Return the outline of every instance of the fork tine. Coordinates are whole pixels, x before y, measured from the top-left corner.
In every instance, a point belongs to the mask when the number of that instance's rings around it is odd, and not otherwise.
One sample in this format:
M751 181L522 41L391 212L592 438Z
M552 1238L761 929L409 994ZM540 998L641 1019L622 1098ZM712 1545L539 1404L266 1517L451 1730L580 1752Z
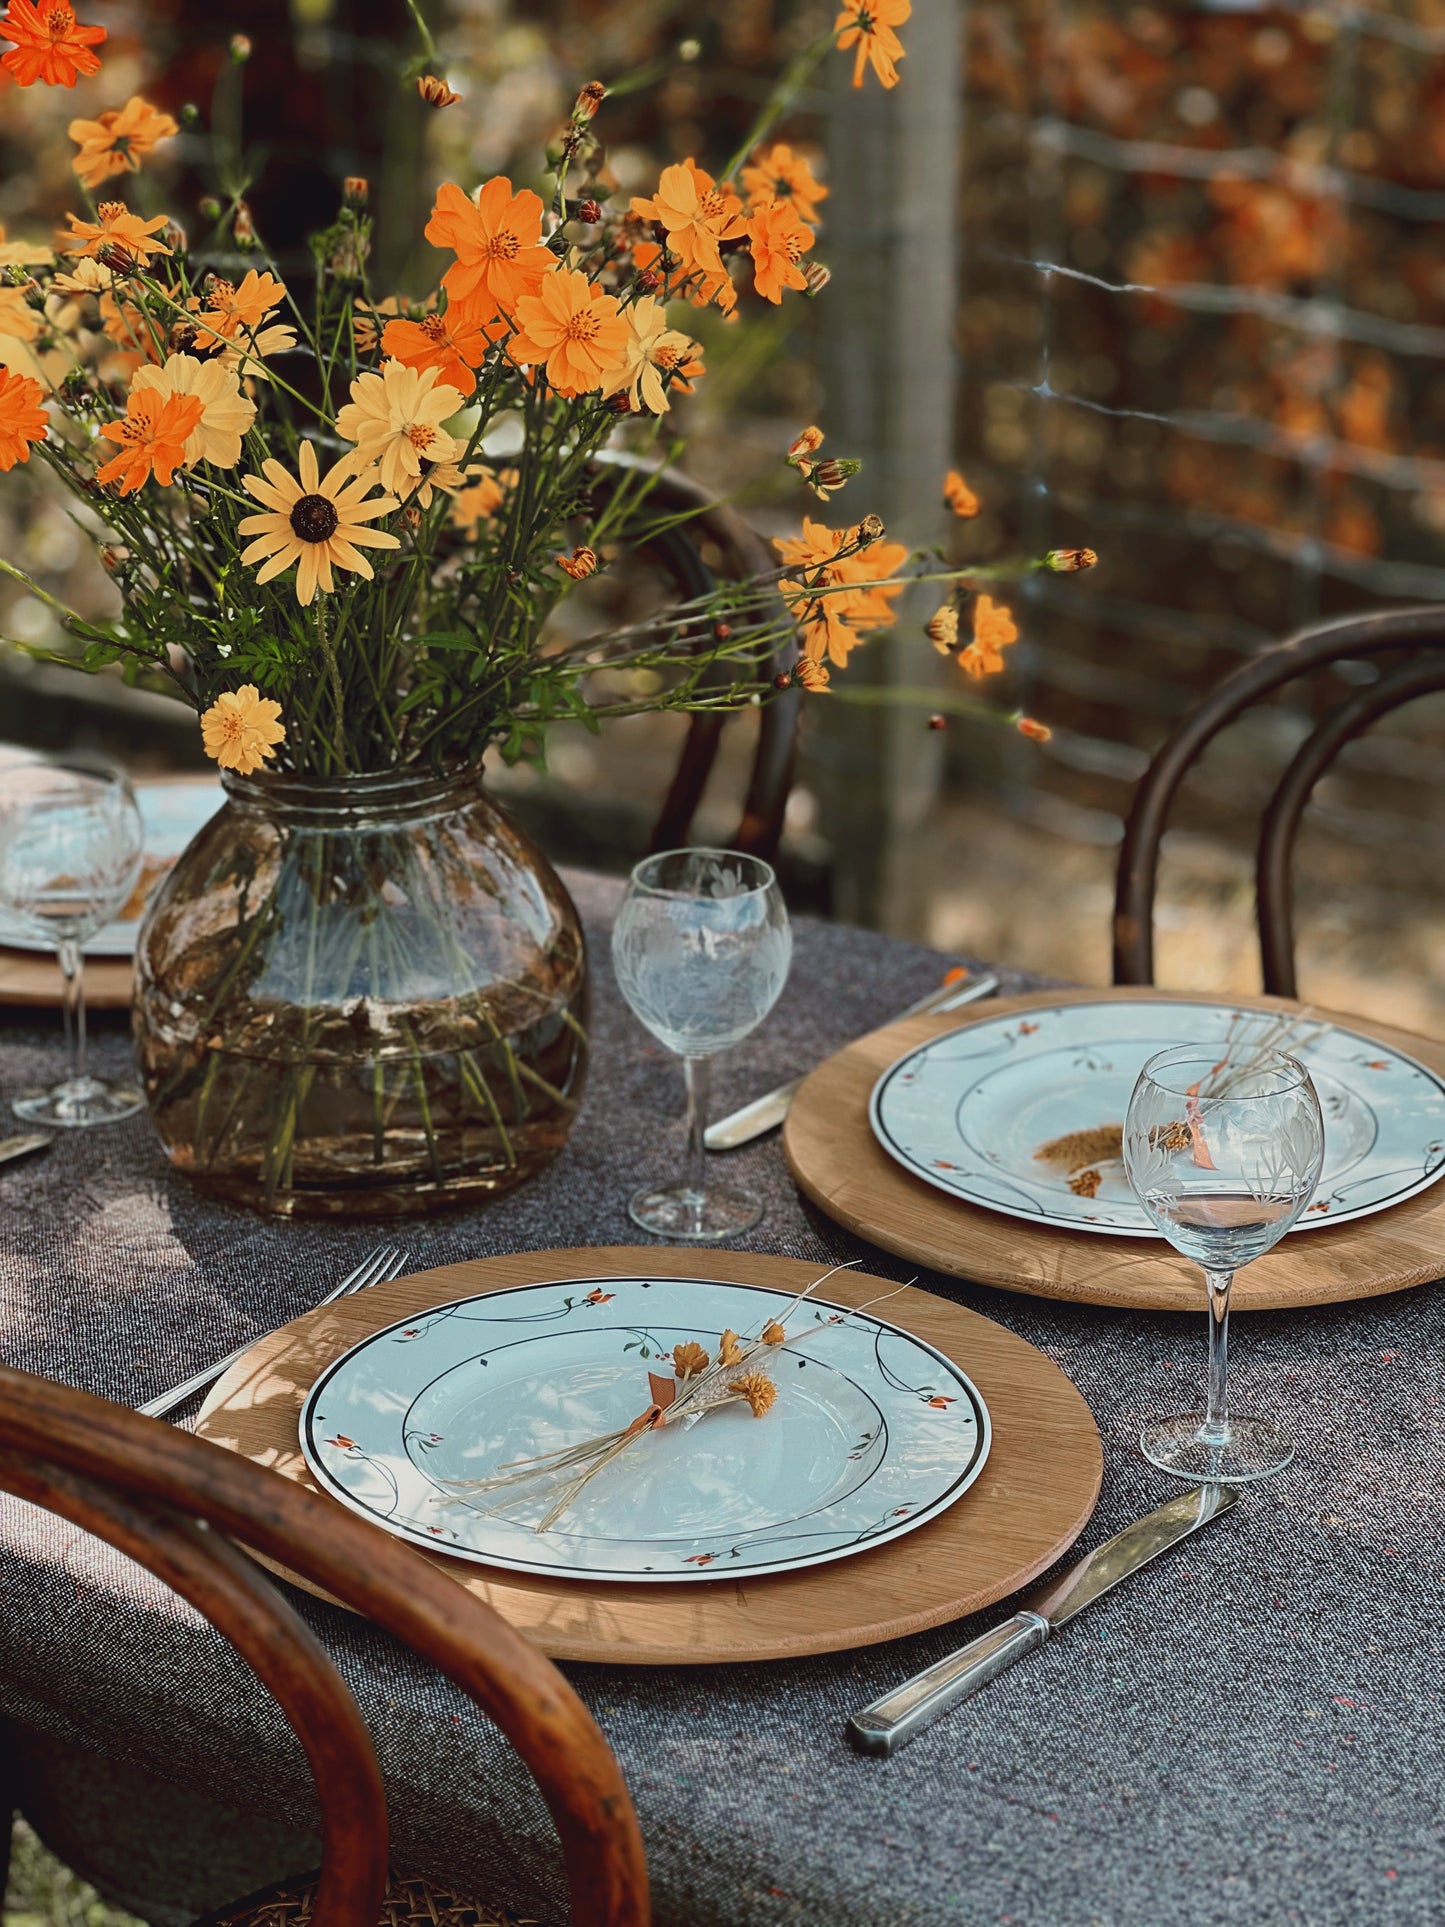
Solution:
M348 1281L346 1290L343 1295L352 1295L374 1284L384 1282L397 1276L405 1265L405 1253L398 1247L385 1245L372 1254L364 1273Z

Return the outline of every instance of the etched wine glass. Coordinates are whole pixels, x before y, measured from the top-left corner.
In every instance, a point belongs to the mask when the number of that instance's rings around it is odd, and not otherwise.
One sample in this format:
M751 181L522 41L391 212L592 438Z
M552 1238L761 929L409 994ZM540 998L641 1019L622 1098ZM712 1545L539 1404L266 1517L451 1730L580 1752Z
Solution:
M741 1235L760 1221L762 1206L753 1196L711 1177L704 1147L712 1056L740 1042L772 1010L787 977L793 947L787 912L772 868L761 859L726 850L697 848L652 855L634 868L613 928L612 953L617 982L630 1008L660 1042L683 1058L687 1089L688 1164L684 1176L674 1183L641 1188L629 1201L629 1215L645 1231L666 1238L715 1241Z
M1130 1099L1124 1133L1124 1162L1130 1184L1149 1217L1175 1249L1201 1266L1207 1290L1208 1369L1205 1411L1151 1421L1140 1434L1141 1450L1156 1466L1188 1479L1237 1483L1277 1472L1293 1459L1293 1444L1271 1421L1228 1411L1228 1322L1232 1282L1238 1270L1264 1254L1292 1228L1316 1190L1324 1157L1323 1121L1314 1085L1301 1063L1281 1051L1250 1045L1247 1033L1225 1044L1180 1045L1158 1053L1145 1064Z
M110 1084L87 1073L82 946L121 910L136 884L142 861L143 827L135 795L123 771L105 759L76 752L6 767L0 780L0 903L33 939L55 946L62 976L64 1017L69 1059L68 1075L53 1088L24 1092L11 1102L17 1117L51 1126L78 1127L114 1121L138 1112L145 1100L138 1087Z

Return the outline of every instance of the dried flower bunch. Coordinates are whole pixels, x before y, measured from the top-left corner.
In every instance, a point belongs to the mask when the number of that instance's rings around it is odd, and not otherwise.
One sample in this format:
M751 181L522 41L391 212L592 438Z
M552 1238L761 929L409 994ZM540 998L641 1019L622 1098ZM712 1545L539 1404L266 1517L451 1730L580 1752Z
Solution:
M607 87L588 83L546 156L549 198L504 177L439 186L424 235L444 256L439 285L418 296L373 290L368 183L348 178L334 224L312 239L316 284L299 300L258 234L233 140L217 144L203 241L163 214L143 219L119 194L200 111L173 116L138 96L71 122L78 185L101 195L48 246L7 242L0 251L0 469L41 458L73 493L120 595L113 619L82 619L7 561L0 568L48 604L81 647L81 667L122 666L128 678L176 695L197 709L208 754L241 774L272 767L323 776L475 761L493 743L510 759L540 754L549 722L659 708L730 709L774 694L762 665L796 633L802 660L786 680L820 691L858 643L892 623L901 591L920 574L955 586L929 632L973 679L997 672L1018 632L1011 613L971 587L976 575L888 540L876 515L837 530L811 520L780 546L780 569L687 602L598 642L542 636L559 598L664 525L647 504L656 464L613 469L601 488L598 461L610 449L654 450L674 406L705 374L688 309L735 310L744 291L769 304L820 294L829 274L812 256L827 190L804 153L768 138L826 58L852 53L855 83L896 84L910 0L849 4L787 71L740 149L716 176L691 158L663 168L654 194L615 200L596 125ZM78 22L71 6L8 0L0 63L19 85L73 86L100 73L104 28ZM857 460L817 457L822 431L809 428L786 458L821 502L858 473ZM419 3L409 6L422 49L403 79L437 110L456 106ZM1072 550L988 572L1083 568L1093 555ZM250 42L233 36L228 77L237 113ZM956 516L977 514L978 501L956 473L944 491ZM599 670L651 672L622 694ZM1046 737L1044 725L1012 716L1027 736ZM971 601L971 636L960 634L958 612Z
M726 1330L719 1337L715 1357L696 1339L679 1343L659 1361L672 1363L673 1377L648 1372L650 1402L628 1425L529 1460L509 1462L488 1478L448 1481L456 1496L443 1504L476 1506L476 1501L497 1493L511 1494L487 1510L499 1513L533 1501L540 1491L556 1488L534 1531L547 1532L577 1500L591 1480L645 1436L679 1422L687 1426L728 1405L746 1404L755 1418L766 1416L778 1399L777 1383L767 1368L770 1357L788 1343L796 1344L845 1321L849 1313L833 1310L790 1338L786 1323L815 1290L844 1266L835 1266L797 1295L778 1317L769 1317L751 1338ZM857 1309L862 1312L881 1298Z

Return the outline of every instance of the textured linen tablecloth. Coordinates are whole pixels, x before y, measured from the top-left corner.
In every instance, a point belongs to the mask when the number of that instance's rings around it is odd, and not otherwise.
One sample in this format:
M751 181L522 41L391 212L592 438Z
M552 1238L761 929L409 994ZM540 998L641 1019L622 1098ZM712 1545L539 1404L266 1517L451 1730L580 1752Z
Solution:
M846 1714L1001 1614L857 1652L781 1663L690 1669L566 1668L621 1759L642 1819L660 1927L1022 1923L1024 1927L1211 1927L1223 1921L1333 1927L1439 1920L1445 1886L1441 1524L1445 1501L1442 1289L1239 1322L1235 1396L1289 1420L1300 1446L1295 1467L1253 1491L1235 1514L1131 1584L889 1762L855 1758L840 1736ZM206 1200L168 1169L145 1120L64 1138L47 1158L0 1175L0 1350L14 1363L125 1402L139 1402L242 1341L297 1315L382 1236L374 1224L275 1223ZM134 1780L180 1856L185 1821L166 1814L168 1790L222 1801L239 1816L228 1844L240 1851L251 1819L310 1823L306 1767L278 1712L221 1638L130 1562L65 1524L12 1500L0 1500L0 1715L105 1759L119 1799ZM567 1918L555 1841L545 1811L510 1748L468 1701L378 1630L295 1594L360 1700L388 1776L396 1858L554 1924ZM680 1153L681 1075L619 1004L607 955L607 915L615 885L570 877L589 926L596 986L596 1049L589 1094L569 1145L548 1172L496 1206L406 1225L400 1232L414 1269L518 1249L639 1241L623 1204L635 1184L670 1171ZM1100 1310L1014 1296L930 1275L920 1282L1018 1331L1063 1366L1092 1406L1106 1445L1104 1496L1080 1544L1094 1544L1174 1489L1137 1454L1140 1416L1195 1404L1201 1381L1204 1320ZM769 1022L718 1066L716 1102L728 1108L891 1015L939 979L937 954L853 929L802 922L790 984ZM766 1216L745 1247L826 1263L859 1255L887 1279L913 1269L859 1244L799 1201L776 1136L732 1158L728 1169L766 1196ZM58 1020L0 1014L0 1098L59 1071ZM94 1054L112 1072L125 1064L127 1040L112 1030Z

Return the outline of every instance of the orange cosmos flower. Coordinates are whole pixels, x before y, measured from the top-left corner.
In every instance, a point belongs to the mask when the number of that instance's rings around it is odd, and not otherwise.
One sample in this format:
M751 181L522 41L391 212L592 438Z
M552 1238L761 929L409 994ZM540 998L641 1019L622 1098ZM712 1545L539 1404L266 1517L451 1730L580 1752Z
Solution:
M171 485L176 470L185 460L187 443L203 417L204 405L201 396L180 392L165 394L152 389L133 389L127 403L127 416L100 430L101 437L120 444L120 452L96 472L98 483L120 482L122 496L136 492L153 473L161 485Z
M0 471L8 471L18 462L28 462L30 445L47 438L48 424L42 404L44 392L40 383L30 377L16 374L0 364Z
M221 277L211 277L202 300L192 299L197 312L198 346L204 351L221 348L242 334L252 335L286 296L286 285L269 273L249 270L238 286Z
M911 14L911 0L850 0L834 23L840 51L857 45L853 78L854 88L862 87L867 66L871 65L885 89L892 88L899 79L895 63L904 56L904 49L893 30L907 21Z
M602 292L579 270L557 267L542 278L535 295L521 297L517 304L518 333L509 341L508 352L516 362L545 368L548 381L555 391L569 398L596 389L624 362L630 330L615 298Z
M995 604L989 595L981 594L975 604L973 641L960 654L958 660L967 673L975 679L1001 671L1004 666L1001 650L1018 639L1019 632L1011 614L1005 607Z
M43 9L29 0L10 0L9 10L0 24L0 37L16 44L0 58L0 65L13 76L17 84L25 88L40 80L49 86L74 87L77 77L93 75L100 70L100 59L90 50L108 37L106 28L96 25L80 26L68 0L44 0Z
M280 722L281 707L278 702L262 697L254 684L245 684L235 691L224 691L200 718L205 752L223 767L247 776L276 755L276 746L286 739L285 725Z
M508 177L495 177L484 184L474 202L453 182L440 186L424 235L437 246L451 249L458 257L442 279L452 301L468 302L478 323L500 312L512 316L521 297L534 292L541 278L555 265L556 257L539 243L543 203L537 194L527 189L514 194Z
M698 273L710 279L726 276L719 251L721 242L741 237L747 227L740 200L729 188L719 186L691 158L663 169L656 195L650 199L634 197L629 205L632 213L661 224L667 230L667 246L689 275Z
M851 549L858 539L858 529L831 530L804 517L802 538L779 539L775 545L784 564L802 566L808 580L784 579L778 586L790 611L803 629L805 655L820 662L825 656L840 668L845 666L849 652L874 631L892 623L895 613L891 605L902 592L903 584L879 585L899 570L909 554L905 545L875 539L865 550L838 555L839 549Z
M161 215L146 223L120 202L105 201L97 205L98 223L84 222L72 213L66 216L71 226L71 234L59 236L62 249L77 256L101 257L117 250L132 267L145 265L151 255L170 255L171 249L151 237L169 225L167 216Z
M507 323L499 317L479 318L470 303L451 303L444 314L428 313L419 322L401 318L386 322L380 340L385 353L415 370L437 369L440 380L466 397L474 393L477 372L490 345L507 332Z
M73 161L74 172L86 187L97 187L113 174L139 170L141 159L153 150L159 141L172 137L180 130L174 117L151 106L138 96L133 96L122 109L102 113L97 120L76 119L69 122L69 136L81 149Z
M748 196L749 211L755 211L767 201L785 201L791 204L803 221L813 224L820 220L817 203L828 195L830 189L816 180L806 159L786 144L777 144L765 152L759 151L741 173L742 184Z
M491 520L505 497L506 491L500 480L488 471L483 470L479 478L460 489L454 497L451 518L452 525L462 530L469 536L475 536L480 523Z
M945 503L958 518L967 519L976 516L980 510L979 500L973 491L969 488L960 472L951 469L944 479L943 494Z
M754 267L754 284L757 292L776 305L780 303L784 287L800 290L807 287L805 276L797 264L802 254L813 246L813 232L801 219L790 202L772 201L763 204L746 224Z

